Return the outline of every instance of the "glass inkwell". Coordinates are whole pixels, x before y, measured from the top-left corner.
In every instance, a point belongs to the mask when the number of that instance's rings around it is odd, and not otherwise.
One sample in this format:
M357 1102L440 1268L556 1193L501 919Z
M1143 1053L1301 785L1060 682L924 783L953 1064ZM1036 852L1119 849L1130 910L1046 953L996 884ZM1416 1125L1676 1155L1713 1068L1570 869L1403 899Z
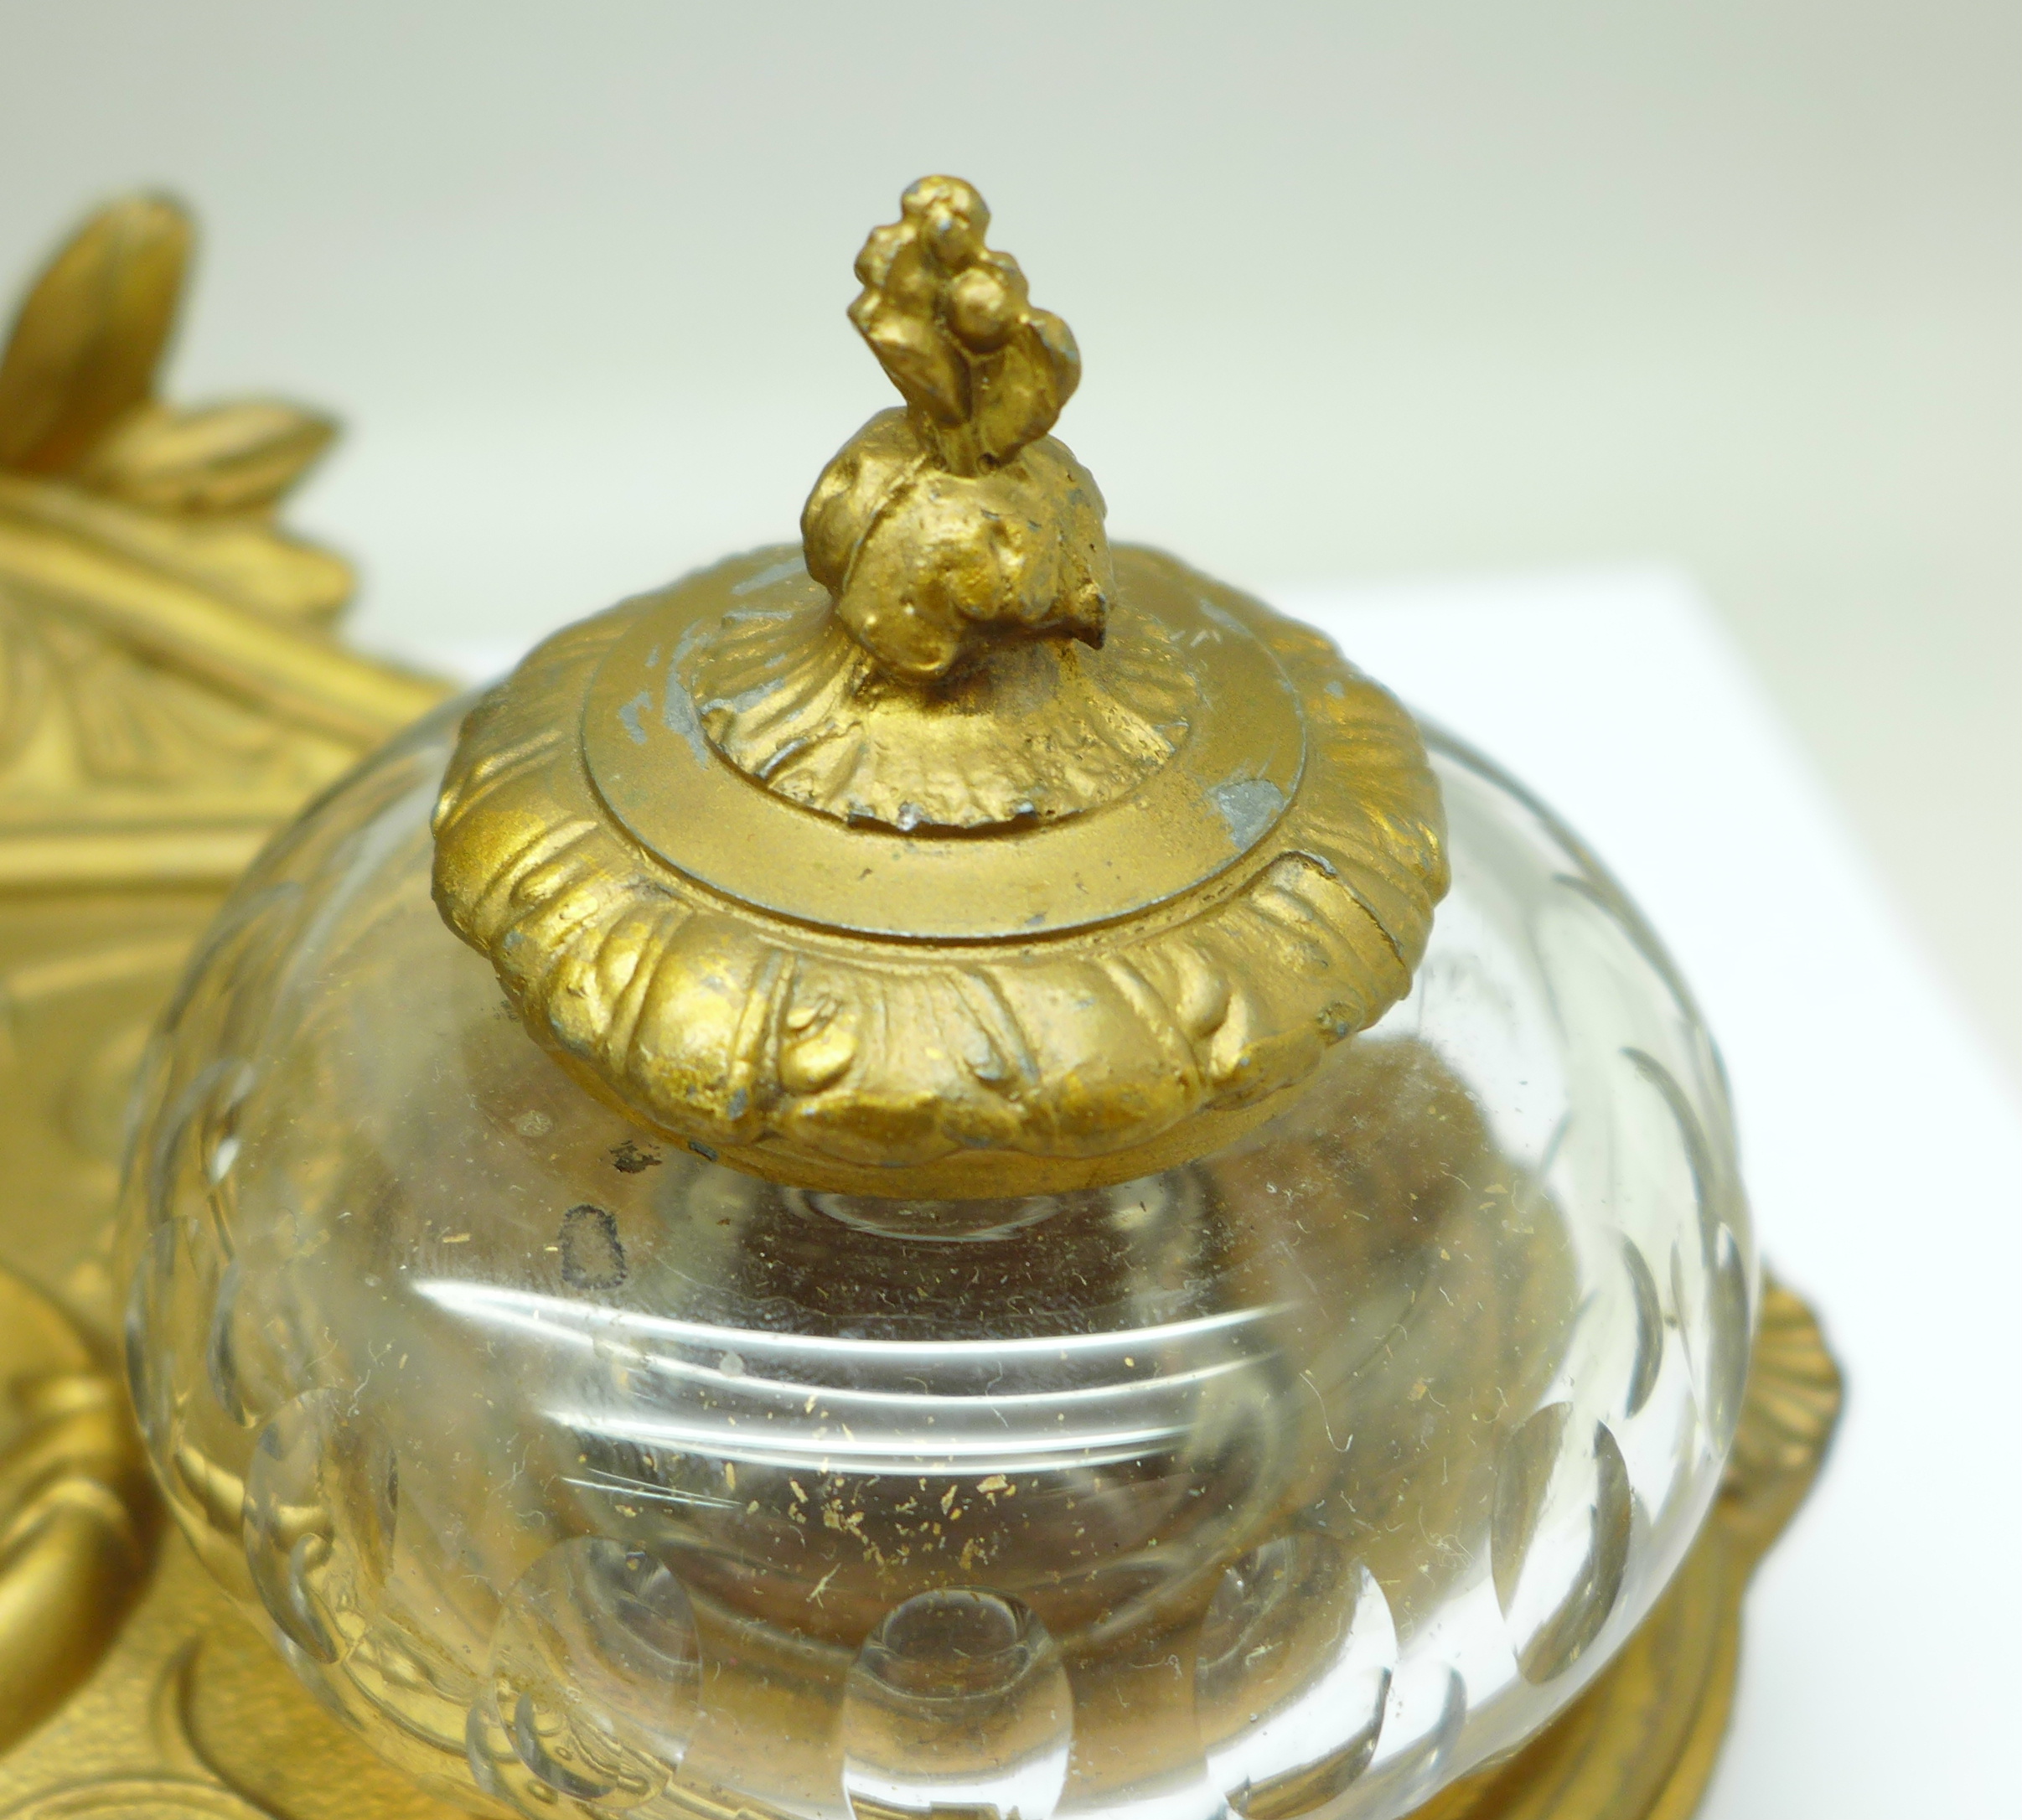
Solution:
M1315 632L1152 550L1109 546L1096 484L1050 431L1080 375L1067 325L1035 307L967 184L928 178L865 246L851 318L905 400L859 430L817 481L795 544L741 555L557 633L489 694L438 710L314 804L256 864L206 941L147 1065L122 1219L133 1397L169 1505L204 1564L322 1701L428 1793L483 1813L804 1817L1683 1814L1704 1780L1728 1707L1740 1585L1810 1483L1837 1408L1837 1379L1803 1305L1760 1277L1717 1057L1682 982L1644 923L1579 841L1493 766L1415 720Z

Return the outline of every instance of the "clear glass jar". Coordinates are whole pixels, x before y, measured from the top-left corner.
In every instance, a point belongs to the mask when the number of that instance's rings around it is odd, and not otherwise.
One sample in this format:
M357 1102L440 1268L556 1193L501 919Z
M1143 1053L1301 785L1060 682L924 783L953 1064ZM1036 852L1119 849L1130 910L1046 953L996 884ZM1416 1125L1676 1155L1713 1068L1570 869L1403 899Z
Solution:
M1219 1155L1116 1188L1004 1202L905 1202L804 1192L746 1177L636 1125L572 1084L519 1026L486 961L448 932L430 898L430 814L459 721L453 706L425 721L328 797L255 866L211 936L148 1065L124 1216L133 1393L172 1507L204 1560L303 1674L387 1757L450 1799L524 1812L1018 1816L1395 1814L1527 1736L1566 1705L1652 1606L1705 1515L1733 1430L1749 1357L1756 1268L1718 1060L1677 975L1632 907L1572 835L1483 760L1433 734L1455 876L1409 997L1334 1057L1290 1111Z

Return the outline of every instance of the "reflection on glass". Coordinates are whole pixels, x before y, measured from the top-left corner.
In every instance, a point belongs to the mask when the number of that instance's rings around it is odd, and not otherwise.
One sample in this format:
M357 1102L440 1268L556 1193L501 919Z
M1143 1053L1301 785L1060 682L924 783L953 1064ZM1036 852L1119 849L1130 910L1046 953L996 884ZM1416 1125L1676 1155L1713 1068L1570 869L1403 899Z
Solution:
M389 1756L433 1782L542 1813L557 1801L654 1817L709 1802L781 1814L1068 1816L1176 1802L1176 1812L1387 1814L1523 1737L1573 1697L1655 1599L1714 1490L1747 1354L1754 1266L1716 1063L1659 950L1578 847L1485 766L1435 741L1456 876L1412 995L1275 1122L1221 1155L1120 1187L1001 1202L936 1203L804 1192L737 1175L628 1122L573 1086L518 1027L485 963L447 933L428 898L428 816L453 719L411 734L270 855L237 897L152 1066L127 1211L137 1404L178 1517L219 1575L284 1637L294 1663Z

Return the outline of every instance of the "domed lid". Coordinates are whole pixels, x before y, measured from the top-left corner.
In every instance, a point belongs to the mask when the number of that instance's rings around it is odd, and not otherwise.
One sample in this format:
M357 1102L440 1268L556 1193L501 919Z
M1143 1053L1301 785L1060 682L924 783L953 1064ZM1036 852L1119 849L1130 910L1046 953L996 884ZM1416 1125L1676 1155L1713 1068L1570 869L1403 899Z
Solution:
M556 633L469 712L436 813L435 897L451 927L488 956L529 1029L587 1088L711 1158L799 1186L897 1196L999 1197L1122 1181L1210 1150L1278 1108L1332 1045L1368 1025L1406 990L1447 881L1440 793L1410 717L1316 633L1150 549L1109 546L1096 484L1049 430L1080 377L1067 324L1032 305L1016 261L984 244L989 212L970 185L938 176L918 182L863 247L851 317L907 401L868 421L827 466L804 509L801 542L741 555Z

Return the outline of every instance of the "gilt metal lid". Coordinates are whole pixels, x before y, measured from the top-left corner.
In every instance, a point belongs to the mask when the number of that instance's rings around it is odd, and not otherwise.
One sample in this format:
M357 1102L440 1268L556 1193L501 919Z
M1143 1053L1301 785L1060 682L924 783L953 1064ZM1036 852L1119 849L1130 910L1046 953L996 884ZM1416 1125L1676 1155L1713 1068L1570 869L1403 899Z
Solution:
M1123 1180L1209 1151L1276 1109L1335 1043L1371 1024L1406 990L1447 882L1439 790L1409 715L1315 632L1152 550L1108 545L1100 493L1051 427L1080 377L1067 324L1031 305L1017 263L984 244L989 212L970 185L939 176L917 183L859 255L853 319L907 402L871 418L827 466L803 511L802 541L737 556L556 633L470 711L436 813L435 897L451 927L488 956L530 1032L591 1091L726 1164L799 1185L887 1195L995 1197Z

